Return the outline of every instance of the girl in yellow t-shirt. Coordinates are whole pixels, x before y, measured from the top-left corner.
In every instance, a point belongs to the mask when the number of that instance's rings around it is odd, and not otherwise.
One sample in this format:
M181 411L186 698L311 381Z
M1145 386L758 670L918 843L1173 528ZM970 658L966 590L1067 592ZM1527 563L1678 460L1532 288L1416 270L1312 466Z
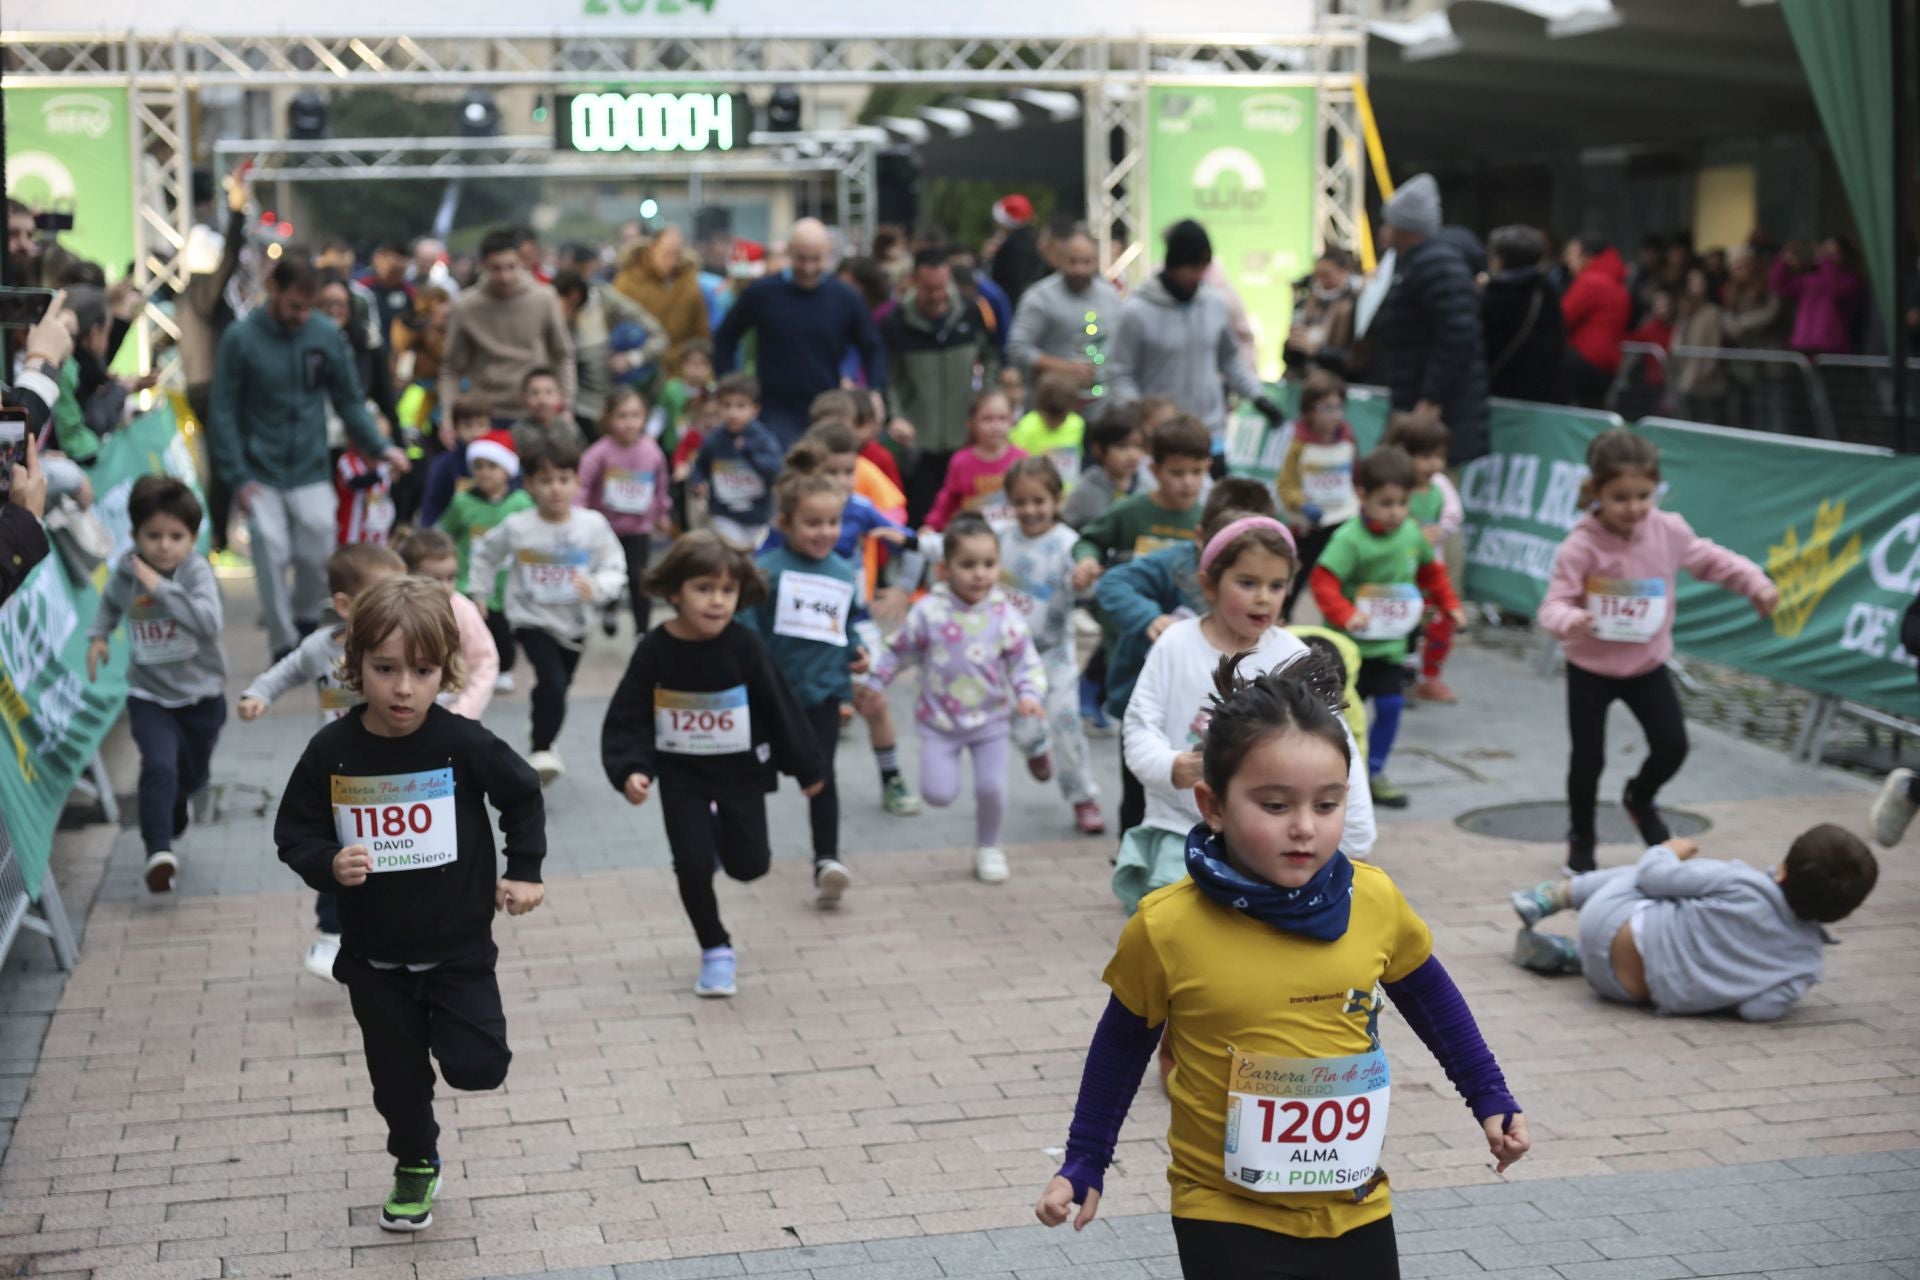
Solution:
M1163 1033L1172 1051L1170 1149L1173 1224L1184 1274L1189 1278L1395 1280L1399 1274L1386 1175L1379 1162L1391 1096L1390 1072L1377 1027L1385 995L1435 1054L1480 1123L1500 1171L1529 1150L1527 1125L1457 988L1432 952L1431 933L1384 871L1341 854L1351 749L1338 721L1346 681L1329 659L1311 654L1253 680L1240 679L1232 656L1221 660L1196 796L1203 820L1187 837L1188 877L1146 897L1124 931L1104 977L1113 994L1093 1039L1060 1173L1048 1183L1035 1210L1043 1224L1086 1226L1097 1213L1104 1173L1139 1080Z

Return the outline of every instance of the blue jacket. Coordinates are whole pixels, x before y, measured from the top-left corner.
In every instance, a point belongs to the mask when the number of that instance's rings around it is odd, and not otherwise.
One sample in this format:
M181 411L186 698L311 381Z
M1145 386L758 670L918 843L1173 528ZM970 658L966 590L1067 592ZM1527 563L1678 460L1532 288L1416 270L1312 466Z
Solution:
M715 332L715 371L724 374L736 368L738 344L748 331L758 332L756 371L761 384L763 419L787 448L806 431L811 401L820 393L839 388L842 356L851 348L860 351L869 388L884 389L887 380L885 356L872 318L863 300L849 285L828 277L809 290L800 287L785 272L758 280L738 296Z
M847 668L856 651L849 633L857 587L855 566L835 553L820 560L809 559L786 547L763 551L756 560L768 581L766 598L759 604L740 612L736 618L758 632L767 641L776 663L803 707L813 707L829 701L845 702L852 698L851 678ZM781 633L776 615L780 602L780 579L787 573L814 575L846 584L848 606L838 621L840 643Z
M1110 569L1096 582L1095 601L1115 640L1108 656L1106 710L1114 717L1124 716L1132 691L1143 668L1151 643L1145 633L1155 619L1185 608L1196 614L1206 612L1207 604L1198 579L1198 549L1190 543L1163 548Z
M892 529L906 532L905 526L882 513L864 495L854 494L849 496L842 513L841 534L834 553L857 564L860 560L865 539L876 529ZM778 529L770 530L762 547L763 551L777 549L785 545L783 535Z
M450 503L458 490L458 480L471 477L464 446L458 446L435 457L428 468L418 515L419 522L423 527L434 525Z
M706 434L689 476L694 482L710 485L709 511L744 525L766 525L772 514L772 489L784 466L784 453L778 440L765 424L756 420L738 435L722 427ZM761 483L757 495L752 495L752 485L744 479L748 472L758 476ZM723 477L729 471L739 479L731 483ZM713 479L716 469L724 475L718 483Z
M290 333L271 317L271 307L262 305L228 328L219 342L208 427L211 456L218 473L234 491L255 481L277 490L330 482L333 475L327 440L326 405L330 401L355 445L376 459L389 447L370 417L345 336L330 319L316 311L297 332Z

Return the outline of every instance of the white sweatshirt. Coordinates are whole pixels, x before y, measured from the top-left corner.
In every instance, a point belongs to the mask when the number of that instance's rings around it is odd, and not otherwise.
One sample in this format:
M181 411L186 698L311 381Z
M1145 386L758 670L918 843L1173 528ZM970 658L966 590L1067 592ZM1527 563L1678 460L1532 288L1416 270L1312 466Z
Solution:
M1150 649L1126 712L1123 737L1125 763L1142 783L1146 793L1145 825L1184 835L1202 819L1191 789L1176 789L1171 782L1175 756L1201 747L1210 713L1215 668L1223 655L1204 635L1202 618L1187 618L1169 626ZM1375 843L1376 831L1365 760L1357 750L1352 752L1345 830L1340 847L1352 857L1368 857ZM1252 656L1242 662L1240 672L1248 676L1283 667L1309 652L1301 641L1281 628L1268 628Z
M626 561L620 544L606 518L597 511L575 507L564 522L547 522L536 509L523 510L508 517L474 546L470 562L469 592L477 600L487 600L500 570L510 574L503 602L511 626L538 629L574 647L584 636L597 609L618 599L627 587ZM574 584L579 576L591 583L592 600L582 598Z

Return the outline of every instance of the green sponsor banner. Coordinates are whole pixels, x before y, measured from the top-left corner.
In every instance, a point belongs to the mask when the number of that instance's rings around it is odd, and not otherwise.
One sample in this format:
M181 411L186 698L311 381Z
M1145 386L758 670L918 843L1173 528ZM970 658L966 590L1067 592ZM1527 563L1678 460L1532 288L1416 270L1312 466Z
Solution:
M1729 429L1651 419L1635 428L1661 447L1662 506L1685 515L1696 532L1761 564L1781 590L1781 605L1771 620L1759 619L1745 598L1680 574L1676 595L1675 643L1679 651L1817 692L1843 697L1905 715L1920 715L1916 659L1898 644L1899 618L1920 587L1920 458ZM1491 454L1463 469L1459 485L1466 514L1465 592L1471 598L1530 616L1543 600L1556 549L1582 512L1579 501L1587 443L1610 425L1605 416L1495 402Z
M1252 322L1263 375L1278 374L1279 353L1293 313L1293 282L1312 268L1317 100L1312 88L1246 88L1163 86L1149 89L1150 136L1148 142L1150 253L1157 256L1159 232L1176 221L1193 217L1208 229L1215 259L1240 294Z
M60 233L60 243L74 255L100 264L111 281L124 275L134 255L134 196L127 92L113 89L10 89L5 89L7 194L38 211L70 213L75 221L72 231Z
M105 438L89 475L95 496L95 510L113 538L115 559L132 547L132 531L126 503L134 482L148 474L167 474L182 480L200 497L204 511L205 498L193 450L179 432L170 402L162 398L154 408ZM197 544L203 556L210 548L210 521L203 519Z

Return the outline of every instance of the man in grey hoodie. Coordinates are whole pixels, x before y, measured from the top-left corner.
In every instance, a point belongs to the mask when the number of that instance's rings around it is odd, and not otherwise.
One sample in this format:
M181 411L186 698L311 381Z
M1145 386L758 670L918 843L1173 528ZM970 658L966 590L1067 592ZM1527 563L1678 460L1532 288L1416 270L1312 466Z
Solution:
M1109 404L1124 404L1146 396L1164 396L1207 425L1219 453L1227 426L1227 390L1247 399L1273 425L1285 420L1282 409L1264 396L1264 388L1243 357L1232 330L1228 307L1220 294L1202 282L1212 259L1210 240L1199 222L1184 219L1167 230L1164 268L1124 303L1106 357Z
M1648 1004L1665 1016L1731 1011L1747 1021L1775 1021L1824 976L1825 923L1841 921L1862 903L1877 882L1877 862L1862 840L1838 826L1821 823L1797 837L1780 865L1769 871L1734 861L1695 858L1699 846L1679 838L1648 848L1636 864L1556 879L1513 894L1511 900L1523 923L1513 953L1521 967L1545 974L1581 973L1599 996L1622 1003ZM1579 912L1578 939L1534 930L1539 920L1568 907Z

